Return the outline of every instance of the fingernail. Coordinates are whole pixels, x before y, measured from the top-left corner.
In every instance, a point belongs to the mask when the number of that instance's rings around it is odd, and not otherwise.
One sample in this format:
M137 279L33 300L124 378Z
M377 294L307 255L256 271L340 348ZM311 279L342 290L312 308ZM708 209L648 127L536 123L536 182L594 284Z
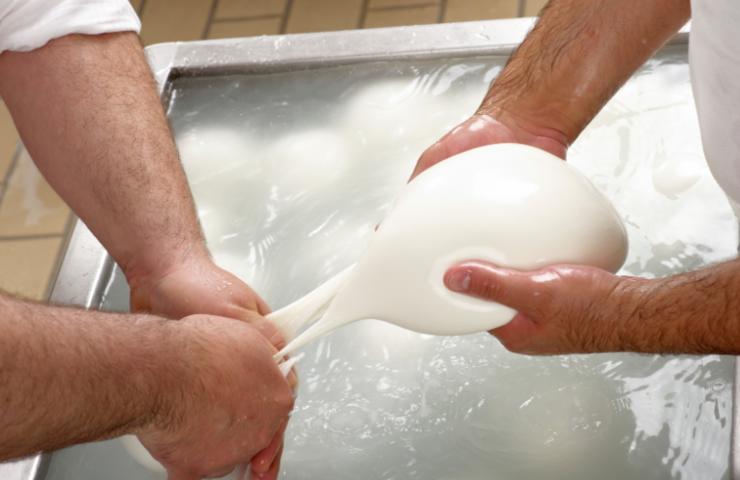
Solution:
M467 292L470 286L471 280L470 271L465 269L459 269L448 272L445 276L445 285L451 290L457 292Z

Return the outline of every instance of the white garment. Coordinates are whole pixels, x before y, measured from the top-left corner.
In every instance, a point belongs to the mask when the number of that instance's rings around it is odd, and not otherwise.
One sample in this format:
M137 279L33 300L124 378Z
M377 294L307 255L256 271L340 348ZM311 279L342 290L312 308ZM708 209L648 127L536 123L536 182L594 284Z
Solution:
M692 20L690 38L690 59L692 86L698 112L704 151L709 166L716 180L728 196L740 219L740 0L691 0Z
M51 40L70 34L97 34L128 31L140 32L141 24L128 0L0 0L0 53L7 50L18 51L28 51L41 47Z

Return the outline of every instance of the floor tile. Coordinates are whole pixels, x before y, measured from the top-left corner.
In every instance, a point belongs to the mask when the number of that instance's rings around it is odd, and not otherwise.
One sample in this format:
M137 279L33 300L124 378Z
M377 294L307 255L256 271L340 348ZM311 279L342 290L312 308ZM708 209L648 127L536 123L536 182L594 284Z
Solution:
M176 2L169 0L146 0L141 16L143 26L141 36L145 45L163 42L194 40L202 38L208 22L214 0L180 0Z
M5 178L16 150L18 141L18 135L9 112L2 101L0 99L0 184Z
M516 17L518 14L519 0L447 0L446 10L444 16L444 21L449 22L479 20Z
M393 7L424 6L428 5L439 4L441 0L369 0L368 6L370 9L388 7Z
M62 237L0 241L0 290L34 300L46 300L49 284L52 276L55 275L63 241Z
M294 0L292 5L287 24L287 31L292 33L354 29L358 27L363 0Z
M208 38L219 38L248 37L252 36L276 34L280 33L280 28L282 20L280 16L270 18L264 18L248 20L230 21L214 21L211 26Z
M368 10L365 20L364 27L369 28L424 24L435 23L438 21L440 7L436 5L418 7L385 9L379 10Z
M523 0L524 4L524 16L537 16L542 8L547 4L549 0Z
M219 0L215 15L215 19L233 18L237 18L272 15L282 15L285 10L287 0Z
M26 152L23 151L10 177L0 204L0 238L5 237L36 235L51 235L63 233L70 215L70 210L63 201L48 184L41 175Z

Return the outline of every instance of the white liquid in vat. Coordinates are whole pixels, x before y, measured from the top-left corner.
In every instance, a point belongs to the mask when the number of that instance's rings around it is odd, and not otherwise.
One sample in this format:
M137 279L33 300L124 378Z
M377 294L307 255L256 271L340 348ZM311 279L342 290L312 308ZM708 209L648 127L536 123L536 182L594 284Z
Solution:
M354 151L349 141L337 129L311 129L306 131L294 132L278 137L262 155L262 160L269 177L268 182L277 189L279 194L286 196L298 195L303 192L324 189L340 181L350 165Z
M510 354L487 334L433 338L379 322L361 321L343 328L309 346L298 367L301 378L296 406L286 436L282 479L351 478L358 480L423 479L604 479L728 478L733 370L731 357L668 357L615 354L537 358ZM734 256L738 231L730 207L703 164L684 51L653 61L623 88L571 149L569 161L592 180L624 217L631 248L623 273L651 277L677 273ZM231 199L218 181L195 194L200 209L213 190L230 206L223 210L228 228L217 235L207 233L209 245L223 265L244 265L236 270L276 309L290 303L357 260L378 221L384 217L422 150L453 120L441 117L439 126L409 143L396 143L390 130L378 143L361 146L347 135L354 149L342 181L286 199L264 181L261 152L244 164L239 198ZM448 62L382 63L275 75L179 80L171 116L178 139L185 132L227 128L244 135L256 153L269 148L284 134L316 128L346 130L347 103L359 91L385 77L402 77L414 85L413 96L444 101L473 90L480 92L504 60L467 58ZM52 457L48 480L157 480L165 477L137 464L115 440L65 449ZM671 158L681 158L699 178L693 183L661 180L660 167ZM476 101L468 99L464 109L474 109Z

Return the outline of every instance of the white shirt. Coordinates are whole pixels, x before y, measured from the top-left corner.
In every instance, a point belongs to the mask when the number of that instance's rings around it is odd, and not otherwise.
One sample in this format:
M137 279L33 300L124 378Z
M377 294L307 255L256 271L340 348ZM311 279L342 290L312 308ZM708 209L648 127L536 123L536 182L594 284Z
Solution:
M692 0L692 21L690 37L690 61L692 85L698 113L705 156L713 175L730 199L736 211L740 217L740 0Z
M141 27L140 21L128 0L0 0L0 53L7 50L18 51L28 51L41 47L51 40L70 34L98 34L128 31L139 32Z

